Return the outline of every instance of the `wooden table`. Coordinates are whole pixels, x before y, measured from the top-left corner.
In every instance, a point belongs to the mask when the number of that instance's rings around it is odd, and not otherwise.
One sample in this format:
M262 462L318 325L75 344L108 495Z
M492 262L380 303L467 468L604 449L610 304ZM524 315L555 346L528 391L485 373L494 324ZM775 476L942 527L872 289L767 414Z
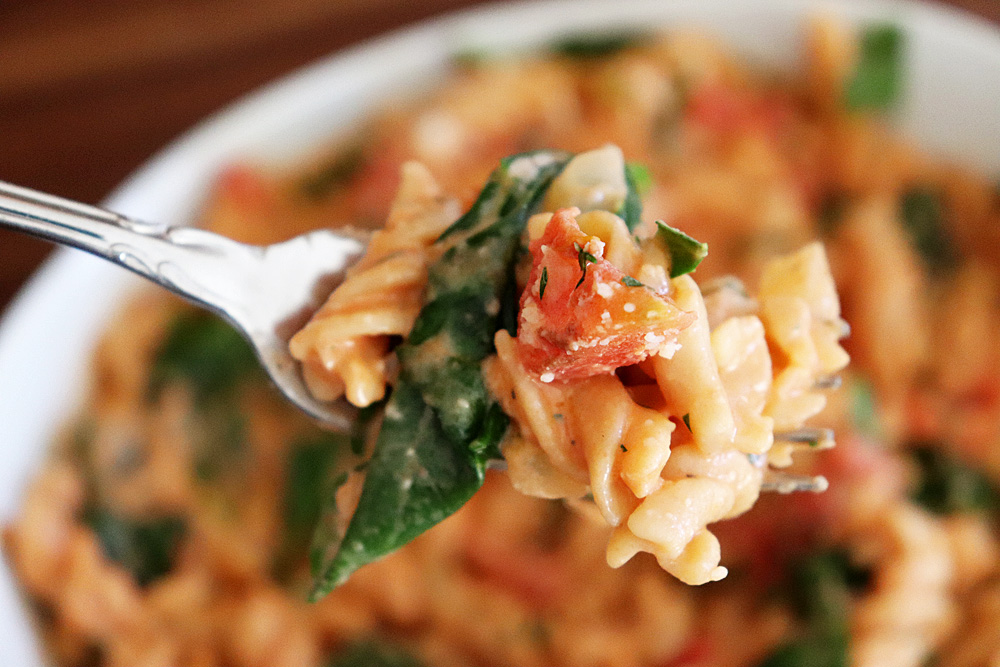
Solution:
M202 117L261 84L318 57L396 27L462 7L480 4L479 0L129 0L0 0L0 179L89 202L97 202L148 157ZM48 244L0 230L0 311L51 248ZM954 0L950 3L1000 23L1000 4L992 0Z

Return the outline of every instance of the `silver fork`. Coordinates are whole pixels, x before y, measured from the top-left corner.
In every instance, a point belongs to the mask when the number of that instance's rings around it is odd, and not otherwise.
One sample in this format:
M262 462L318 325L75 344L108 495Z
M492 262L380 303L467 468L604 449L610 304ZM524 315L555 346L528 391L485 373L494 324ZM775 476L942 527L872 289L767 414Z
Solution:
M320 229L271 246L246 245L196 227L174 227L132 219L116 213L0 181L0 225L91 253L115 263L223 317L246 337L275 386L294 404L330 429L348 431L355 412L343 402L325 403L314 400L304 384L296 362L288 352L288 339L299 329L343 278L344 270L364 252L365 242L358 237Z
M317 230L268 247L249 245L194 227L174 227L132 219L117 213L0 181L0 225L65 245L75 247L111 261L226 319L249 341L270 378L287 399L329 429L348 432L357 412L344 401L321 402L313 398L305 385L297 363L288 352L288 342L343 278L344 272L363 252L366 244L356 235ZM825 478L794 475L768 468L762 490L783 493L826 490ZM796 443L804 449L825 449L833 446L833 433L828 429L803 429L775 434L775 440ZM818 389L832 388L837 382L833 378L817 384ZM763 458L754 464L765 466Z

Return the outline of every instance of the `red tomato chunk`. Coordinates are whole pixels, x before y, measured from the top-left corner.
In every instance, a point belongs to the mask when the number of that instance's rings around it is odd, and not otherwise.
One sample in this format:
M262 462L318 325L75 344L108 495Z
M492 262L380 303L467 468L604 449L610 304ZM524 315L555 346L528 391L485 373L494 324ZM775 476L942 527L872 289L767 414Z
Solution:
M574 380L611 372L620 367L635 364L651 355L672 350L678 333L692 322L695 316L679 309L669 297L662 296L643 286L630 286L623 282L625 274L603 257L603 242L582 232L575 219L578 209L559 210L548 224L541 238L531 243L533 265L530 280L521 298L517 343L520 357L527 371L544 382Z

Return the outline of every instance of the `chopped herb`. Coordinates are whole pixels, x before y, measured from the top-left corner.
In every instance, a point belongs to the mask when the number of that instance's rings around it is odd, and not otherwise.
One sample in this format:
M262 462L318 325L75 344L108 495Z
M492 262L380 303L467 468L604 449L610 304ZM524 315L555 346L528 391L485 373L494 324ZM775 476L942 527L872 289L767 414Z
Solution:
M582 34L566 36L552 43L550 49L554 54L577 59L594 59L609 56L630 48L637 47L648 41L649 36L646 32L630 31L619 31L615 32Z
M670 277L674 278L694 271L708 253L708 248L707 244L699 242L681 231L667 225L661 221L656 221L657 227L657 240L662 244L670 259Z
M185 521L181 517L169 516L153 519L139 520L124 516L103 507L93 506L85 511L83 520L95 533L100 543L105 557L127 570L141 587L145 587L168 573L173 567L176 553L186 531Z
M911 493L912 499L930 512L941 515L982 512L993 512L1000 509L1000 489L982 472L962 462L944 449L942 443L932 442L911 442L911 453L918 469L916 484Z
M542 299L548 282L548 278L547 267L543 267L539 284L539 299Z
M561 420L564 418L563 414L559 413L555 413L557 414L553 414L553 418L557 420Z
M165 338L156 351L150 375L149 394L155 400L166 384L175 381L185 382L191 387L196 406L217 399L229 399L239 383L248 379L263 377L259 364L251 347L233 327L219 318L204 311L191 311L177 316L171 324Z
M578 253L578 263L582 273L581 277L574 289L579 287L586 277L587 271L587 267L590 263L594 263L598 260L594 255L588 252L576 242L574 242L574 247Z
M682 420L689 432L691 432L690 417L690 413L685 413L687 414L683 415Z
M631 287L642 287L645 285L636 279L626 275L622 278L621 282L625 285Z
M305 177L300 184L301 191L309 200L318 201L332 194L335 190L344 185L359 172L365 162L365 155L362 146L356 145L336 154L333 158Z
M594 263L598 260L594 255L588 252L576 242L574 242L574 247L578 252L578 263L581 270L586 272L586 268L589 263Z
M629 451L623 443L619 445L622 452L626 453Z
M353 644L342 651L327 663L326 667L422 667L422 663L401 648L382 641L369 640Z
M806 441L807 446L811 447L812 448L818 447L819 443L819 441L815 439L810 440Z
M904 35L898 27L890 24L878 24L866 28L861 34L859 61L853 74L848 80L845 91L845 104L849 110L884 110L894 106L900 96L903 80Z
M945 275L956 267L959 259L956 247L947 229L944 212L944 204L940 195L929 187L916 185L903 192L900 201L900 217L914 247L917 251L931 276L939 277Z

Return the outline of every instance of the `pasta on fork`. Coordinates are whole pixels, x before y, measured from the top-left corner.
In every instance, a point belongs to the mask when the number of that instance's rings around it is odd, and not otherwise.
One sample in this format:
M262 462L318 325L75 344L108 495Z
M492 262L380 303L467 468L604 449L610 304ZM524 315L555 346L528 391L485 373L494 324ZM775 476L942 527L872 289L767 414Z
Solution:
M744 513L755 504L770 467L788 467L795 444L775 439L775 434L796 430L824 408L823 381L846 367L849 358L839 343L845 328L825 252L817 241L772 262L763 269L758 297L754 300L734 277L720 283L706 296L690 274L707 253L707 246L664 224L640 220L634 177L619 148L610 145L573 156L544 150L505 159L468 213L454 221L425 168L407 164L389 223L368 253L290 346L318 398L345 397L360 408L391 394L365 471L357 471L342 491L334 529L319 546L325 558L313 595L321 596L357 568L397 548L459 507L482 482L484 465L502 458L514 487L527 495L591 504L610 530L605 558L618 568L640 552L652 553L662 568L688 585L724 579L719 542L708 525ZM470 466L471 479L446 470L438 480L426 461L448 451L457 467ZM405 342L391 351L392 335Z

